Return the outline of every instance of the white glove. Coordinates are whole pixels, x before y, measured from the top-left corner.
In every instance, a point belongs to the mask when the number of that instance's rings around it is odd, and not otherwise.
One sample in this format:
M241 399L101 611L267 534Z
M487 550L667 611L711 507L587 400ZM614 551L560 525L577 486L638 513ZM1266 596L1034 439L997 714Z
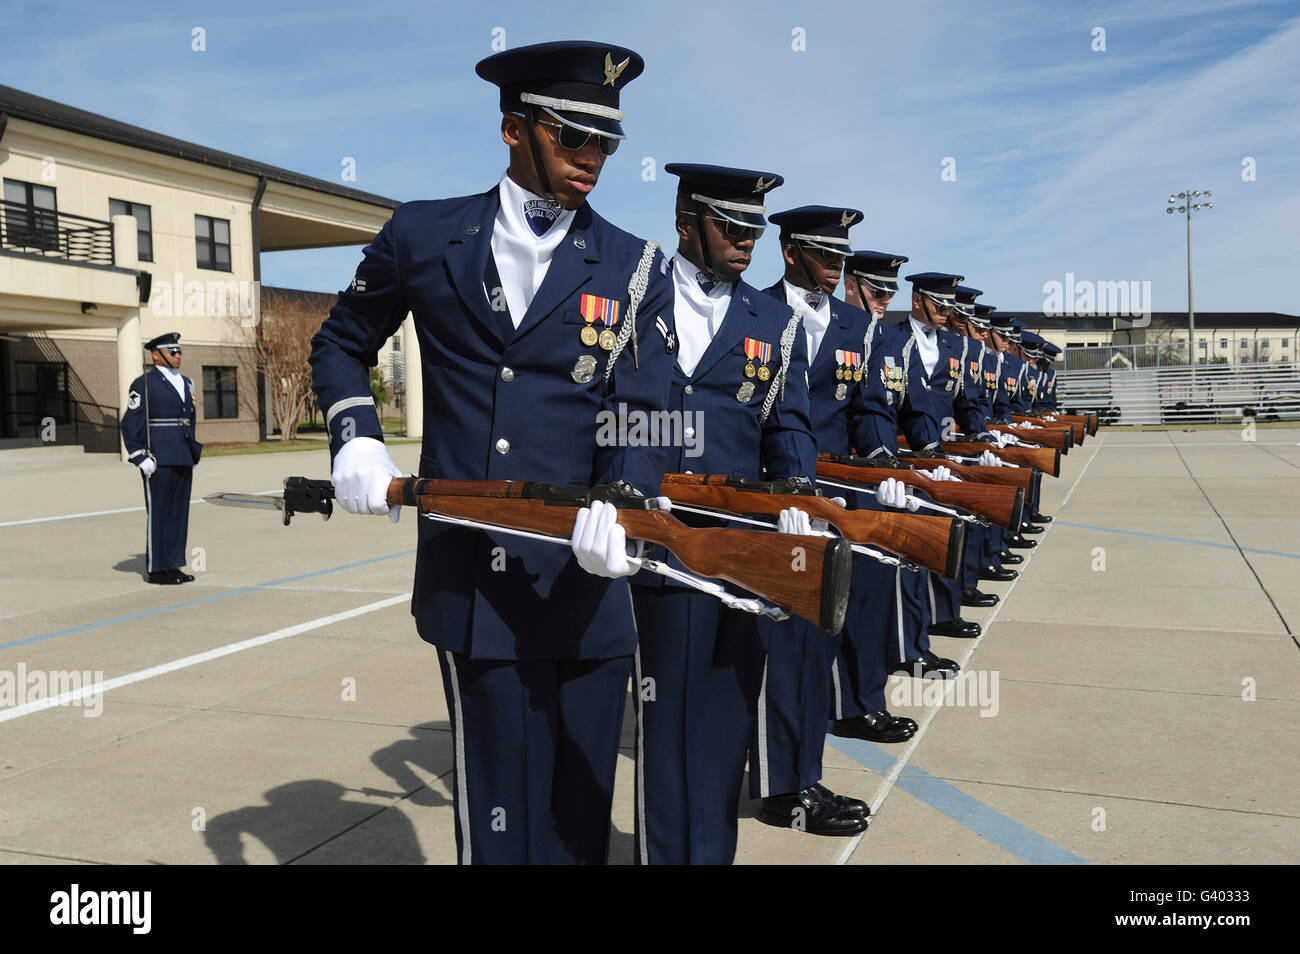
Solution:
M1003 466L1003 462L990 450L985 450L980 455L978 459L979 464L983 466L991 466L996 467Z
M927 472L931 479L939 481L958 481L961 479L954 476L948 467L941 465Z
M141 462L139 466L140 471L146 476L151 476L156 470L157 465L155 459L151 457L146 457Z
M347 512L355 514L388 514L391 521L396 524L400 517L400 506L388 507L387 491L392 478L402 476L382 442L370 437L358 437L346 442L336 456L331 476L336 499Z
M781 511L778 517L777 532L800 535L815 535L807 512L795 507L790 507Z
M913 497L909 497L906 484L892 477L882 482L878 487L876 493L876 499L882 505L897 509L906 509L912 512L916 512L921 504Z
M571 539L571 549L580 567L593 575L612 579L628 576L637 571L628 560L626 535L623 526L617 522L618 507L596 499L590 506L578 510Z
M810 520L810 526L813 531L817 533L824 533L830 530L830 526L829 522L821 519L814 518ZM847 506L847 499L837 496L830 498L831 502L843 508Z

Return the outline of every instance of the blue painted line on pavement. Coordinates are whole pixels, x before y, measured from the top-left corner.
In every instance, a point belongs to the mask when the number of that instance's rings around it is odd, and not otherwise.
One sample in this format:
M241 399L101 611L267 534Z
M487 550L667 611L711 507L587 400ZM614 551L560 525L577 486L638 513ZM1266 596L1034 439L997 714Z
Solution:
M1108 528L1056 520L1054 524L1075 528L1085 529L1101 532L1114 533L1209 547L1233 550L1239 549L1235 544L1175 537L1145 532L1135 531L1117 528ZM1240 547L1242 552L1296 559L1300 559L1300 554L1291 553L1248 547Z
M392 559L414 555L415 549L401 552L266 582L203 597L172 605L145 610L0 644L0 650L3 650L67 635L105 627L119 623L201 605L242 595L277 586L356 568Z
M1086 860L968 795L949 783L917 767L909 765L900 774L896 785L913 797L950 818L1028 864L1089 864ZM826 743L877 774L888 775L898 761L875 744L863 740L845 739L827 735Z

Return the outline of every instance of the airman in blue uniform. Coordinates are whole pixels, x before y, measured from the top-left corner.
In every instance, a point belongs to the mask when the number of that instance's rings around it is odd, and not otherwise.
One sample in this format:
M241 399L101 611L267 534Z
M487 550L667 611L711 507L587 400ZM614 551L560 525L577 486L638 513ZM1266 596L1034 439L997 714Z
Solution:
M168 333L150 340L145 346L151 355L155 367L131 383L127 407L121 419L121 430L129 461L141 469L147 519L146 544L146 581L153 584L171 585L194 581L194 576L185 572L187 530L193 467L198 463L203 446L195 438L196 413L194 383L179 373L182 351L178 333Z
M937 574L930 574L933 608L933 617L929 634L960 638L976 638L982 631L978 623L962 619L961 610L963 606L984 607L997 605L998 596L978 590L987 528L976 523L967 526L965 559L959 579L950 580ZM974 314L975 299L983 293L978 289L959 284L954 290L954 300L945 325L936 331L949 357L949 379L943 390L934 391L945 423L951 421L953 430L974 424L982 429L982 423L973 420L978 414L967 397L967 387L971 380L968 358L971 342L966 333L965 319ZM1016 574L1011 571L997 571L998 576L1013 580Z
M615 413L647 414L665 406L672 373L673 293L666 262L655 246L611 225L586 202L608 158L624 137L619 93L644 70L641 56L619 45L561 41L517 48L479 61L477 74L500 88L501 136L509 150L509 167L496 186L479 195L402 204L364 252L364 259L312 343L313 385L326 415L337 499L349 512L390 514L384 491L398 470L385 450L366 371L408 313L413 314L423 368L425 415L420 477L528 480L580 487L623 481L647 496L656 493L663 473L661 449L600 439L602 423ZM607 856L615 765L636 636L622 530L602 503L578 512L571 549L421 519L412 610L420 636L437 647L454 743L453 789L458 859L463 863L603 863Z
M816 459L808 414L806 347L796 311L753 288L741 277L766 226L764 196L784 180L773 172L672 162L664 170L679 177L676 201L677 250L671 261L677 343L671 390L664 407L681 417L695 445L669 448L665 472L690 472L756 479L798 478L811 484ZM714 597L642 574L632 587L640 641L635 678L639 723L636 797L637 859L644 864L728 864L734 859L737 839L737 807L743 783L746 754L762 686L764 651L758 618L721 605ZM772 624L778 628L798 625L793 619Z
M1023 324L1009 313L995 312L990 315L990 342L996 353L994 368L996 385L991 414L986 425L991 432L1013 443L1018 439L1000 426L1010 424L1013 414L1018 413L1013 406L1018 400L1021 360L1013 351L1013 345L1019 338ZM1026 536L1025 532L1040 533L1043 528L1023 522L1021 528L1011 534L1004 534L1004 546L1009 549L1033 549L1038 543ZM1031 512L1037 511L1037 499L1031 500L1026 496L1025 509Z
M822 785L822 760L828 717L839 708L840 673L837 651L852 635L872 705L862 728L878 741L902 741L917 730L914 721L892 717L884 708L888 606L892 591L876 568L890 569L866 556L855 558L849 606L843 631L834 638L806 623L770 627L764 691L751 749L750 796L763 799L760 816L770 823L822 835L852 835L867 828L870 807L860 799L839 795ZM863 390L870 347L878 337L878 322L859 307L833 298L851 249L847 230L862 217L859 210L825 206L804 206L771 216L780 227L785 270L783 278L764 292L801 311L809 355L809 398L813 433L819 453L847 454L866 437ZM870 494L838 493L848 506L880 508Z

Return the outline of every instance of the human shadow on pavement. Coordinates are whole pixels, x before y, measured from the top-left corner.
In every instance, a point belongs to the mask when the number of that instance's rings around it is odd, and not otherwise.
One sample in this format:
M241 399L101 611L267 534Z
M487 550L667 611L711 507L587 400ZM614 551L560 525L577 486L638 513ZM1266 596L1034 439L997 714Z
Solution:
M146 572L146 554L140 553L133 556L121 560L113 566L114 571L133 574L143 577Z

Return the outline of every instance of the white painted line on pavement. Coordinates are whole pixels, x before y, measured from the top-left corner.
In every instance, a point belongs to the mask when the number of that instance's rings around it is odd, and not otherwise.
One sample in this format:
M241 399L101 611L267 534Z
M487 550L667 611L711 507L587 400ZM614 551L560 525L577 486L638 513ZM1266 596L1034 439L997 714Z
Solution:
M870 807L870 817L874 822L882 805L910 760L928 729L939 713L947 704L956 687L956 680L947 680L943 703L930 709L906 749L886 777L884 786ZM1028 552L1019 577L1013 581L997 605L980 635L973 642L965 663L969 663L979 646L988 635L1001 610L1007 603L1012 592L1037 552L1036 548ZM1063 510L1091 464L1106 442L1103 436L1058 507L1057 514ZM853 836L834 864L843 865L848 862L864 836L868 833L869 829ZM1055 522L1049 524L1038 540L1043 541L1054 526Z
M266 634L206 651L58 695L0 711L0 722L18 718L44 709L77 703L81 700L104 692L197 665L245 650L297 635L407 601L411 598L411 591L345 611L291 626Z
M145 506L132 507L61 515L4 522L0 522L0 528L44 523L109 515L145 511ZM203 498L195 498L190 501L190 505L201 504L205 502Z

